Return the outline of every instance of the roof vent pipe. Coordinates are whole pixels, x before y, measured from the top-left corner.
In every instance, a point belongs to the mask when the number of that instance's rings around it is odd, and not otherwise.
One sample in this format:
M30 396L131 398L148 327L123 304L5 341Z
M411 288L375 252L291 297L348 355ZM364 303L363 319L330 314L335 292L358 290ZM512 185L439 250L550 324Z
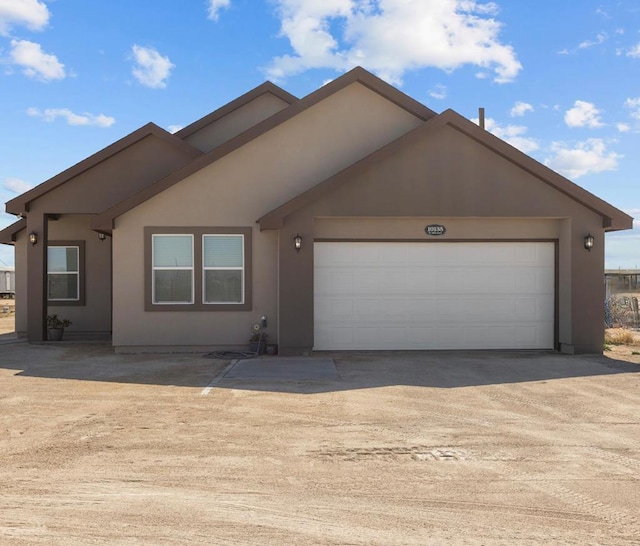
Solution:
M480 128L485 129L485 108L481 107L479 109L479 124Z

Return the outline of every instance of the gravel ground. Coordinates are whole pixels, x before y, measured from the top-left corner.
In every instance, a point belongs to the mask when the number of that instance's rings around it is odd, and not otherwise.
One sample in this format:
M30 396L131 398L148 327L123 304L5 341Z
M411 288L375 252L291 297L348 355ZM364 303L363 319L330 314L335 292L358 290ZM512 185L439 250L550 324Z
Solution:
M217 380L227 362L186 355L113 355L109 346L64 343L55 345L0 344L0 544L84 545L88 544L161 545L168 544L532 545L628 545L640 542L640 365L613 357L568 357L552 353L394 353L334 355L339 381L288 382Z

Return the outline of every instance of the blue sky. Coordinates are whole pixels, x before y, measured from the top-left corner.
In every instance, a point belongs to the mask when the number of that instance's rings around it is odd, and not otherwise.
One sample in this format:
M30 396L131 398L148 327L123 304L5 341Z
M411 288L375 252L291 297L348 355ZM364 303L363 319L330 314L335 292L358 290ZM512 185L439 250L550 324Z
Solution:
M0 0L0 202L6 201L62 171L151 120L170 131L190 123L268 79L297 96L303 96L356 65L367 68L439 113L449 107L471 119L477 118L479 106L486 107L487 129L631 215L640 218L640 4L635 0L560 0L537 2L450 0L176 0ZM635 222L635 229L606 236L606 267L640 267L640 222ZM13 248L0 244L0 261L13 265ZM0 228L13 222L15 217L0 212Z

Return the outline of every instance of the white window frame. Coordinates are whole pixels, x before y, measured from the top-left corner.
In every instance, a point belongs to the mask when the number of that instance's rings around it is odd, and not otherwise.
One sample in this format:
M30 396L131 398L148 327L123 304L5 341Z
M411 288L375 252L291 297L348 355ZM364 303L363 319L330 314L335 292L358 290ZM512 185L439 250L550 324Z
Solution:
M47 252L52 248L76 249L77 253L77 271L49 271L48 262L47 263L47 280L50 275L67 275L76 274L76 288L77 298L49 298L49 291L48 280L47 283L47 301L52 302L79 302L81 299L81 286L80 282L81 266L81 248L77 245L66 245L50 244L47 248Z
M193 305L195 302L195 262L194 235L191 233L169 233L165 234L152 234L151 241L151 256L152 276L151 280L152 288L152 301L153 305ZM191 301L156 301L156 294L155 271L178 271L185 270L191 271ZM186 266L175 266L171 267L165 266L155 266L155 239L161 237L189 237L191 240L191 258L192 264L190 267Z
M201 247L202 249L202 301L203 305L227 305L231 306L238 305L244 305L246 297L245 284L245 271L246 267L245 260L245 238L244 234L238 233L206 233L202 235ZM205 237L240 237L242 242L241 251L242 267L223 267L205 266ZM206 272L209 271L241 271L241 300L237 302L206 301Z

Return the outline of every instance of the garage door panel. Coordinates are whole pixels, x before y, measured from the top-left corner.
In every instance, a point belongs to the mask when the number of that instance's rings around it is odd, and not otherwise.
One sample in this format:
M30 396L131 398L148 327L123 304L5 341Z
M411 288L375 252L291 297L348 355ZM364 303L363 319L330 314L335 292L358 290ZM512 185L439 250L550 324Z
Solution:
M381 301L377 299L369 299L367 300L359 299L354 302L354 308L356 317L361 321L364 321L371 317L378 317L382 310L383 306Z
M315 243L315 349L337 349L393 349L553 348L555 301L555 252L553 243Z
M407 289L413 293L431 293L435 291L436 279L436 273L432 268L420 267L412 267L407 270Z
M409 321L417 321L430 323L435 321L437 318L437 311L435 303L436 299L434 296L429 298L409 298L407 304L407 315Z
M402 299L386 299L381 302L380 309L378 315L373 315L366 317L367 321L378 323L391 323L399 321L406 321L408 315L406 301Z

